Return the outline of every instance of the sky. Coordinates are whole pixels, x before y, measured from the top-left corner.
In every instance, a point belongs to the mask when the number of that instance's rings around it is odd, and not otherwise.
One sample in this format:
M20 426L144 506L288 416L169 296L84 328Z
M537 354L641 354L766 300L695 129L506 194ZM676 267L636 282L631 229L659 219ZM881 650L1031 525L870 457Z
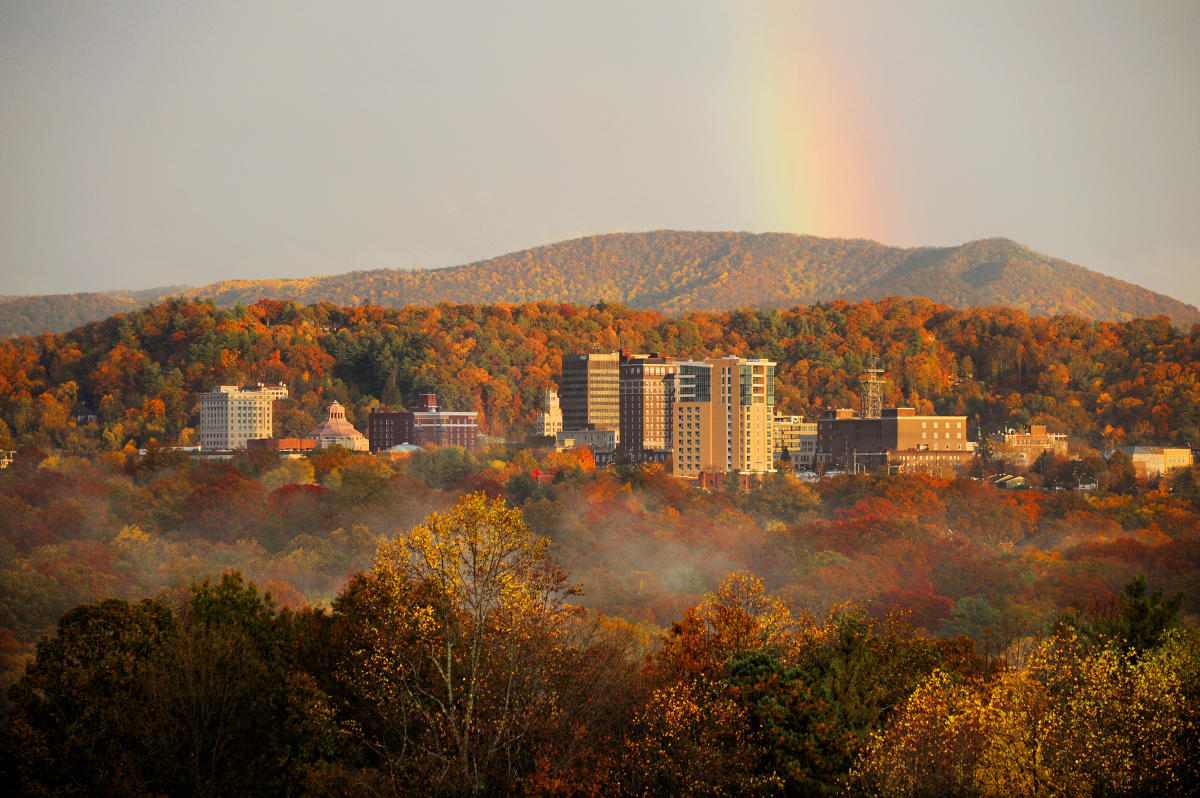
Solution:
M997 235L1200 306L1200 2L893 2L662 1L413 3L396 0L181 2L0 1L0 296L206 284L221 279L295 277L379 268L419 268L457 265L583 235L664 229L784 232L871 239L897 246L949 246Z

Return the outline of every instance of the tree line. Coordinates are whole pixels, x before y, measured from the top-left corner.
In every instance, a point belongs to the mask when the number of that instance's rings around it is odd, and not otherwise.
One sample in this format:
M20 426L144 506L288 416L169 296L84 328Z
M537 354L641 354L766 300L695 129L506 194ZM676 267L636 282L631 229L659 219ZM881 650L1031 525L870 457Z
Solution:
M286 383L292 394L276 413L280 435L305 435L323 416L323 406L338 399L359 428L374 405L406 406L416 393L436 392L444 408L480 411L488 432L519 439L529 432L546 391L557 386L562 353L621 348L686 357L732 354L777 360L777 409L814 418L829 407L858 407L858 380L873 355L887 368L884 401L925 411L968 415L970 426L985 432L1035 423L1070 433L1076 443L1097 449L1123 443L1184 444L1200 440L1200 326L1180 331L1164 317L1116 323L1087 321L1073 316L1037 317L1005 308L958 310L919 299L838 302L781 310L693 313L675 317L603 303L588 307L560 304L411 306L399 309L297 304L270 300L219 311L210 303L173 300L64 333L0 342L0 449L31 445L80 453L195 442L199 394L221 384Z
M202 582L174 600L104 600L66 612L13 689L0 746L0 776L13 794L498 795L813 795L837 792L938 795L1179 794L1198 783L1200 635L1175 626L1179 603L1133 580L1112 613L1091 622L1065 616L1022 657L1004 661L982 657L968 638L926 638L895 614L880 620L851 604L819 616L793 610L752 574L737 571L680 616L645 655L628 623L583 609L575 600L580 590L547 554L550 541L530 532L519 510L475 492L390 539L326 610L285 611L236 572Z

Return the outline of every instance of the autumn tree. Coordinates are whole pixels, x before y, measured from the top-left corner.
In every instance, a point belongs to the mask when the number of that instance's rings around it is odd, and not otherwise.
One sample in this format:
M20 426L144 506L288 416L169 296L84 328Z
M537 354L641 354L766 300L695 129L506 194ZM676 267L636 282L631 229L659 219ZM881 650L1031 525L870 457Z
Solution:
M425 521L382 546L369 573L355 579L334 608L348 647L338 689L345 695L349 714L364 716L369 748L395 785L421 782L432 793L479 794L508 791L535 768L536 743L573 711L562 699L574 691L577 703L587 701L589 690L563 688L575 678L601 682L578 653L585 649L574 635L581 611L566 603L575 590L546 555L547 540L529 535L520 512L479 493L464 496L450 512L429 514Z

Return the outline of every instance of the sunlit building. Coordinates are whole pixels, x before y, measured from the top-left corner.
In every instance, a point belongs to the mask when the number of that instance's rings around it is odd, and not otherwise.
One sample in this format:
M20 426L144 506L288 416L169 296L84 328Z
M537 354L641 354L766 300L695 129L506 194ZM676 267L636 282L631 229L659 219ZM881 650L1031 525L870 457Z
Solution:
M1036 462L1043 452L1050 452L1057 456L1066 458L1068 449L1067 435L1062 433L1049 433L1045 425L1032 425L1021 431L1007 430L992 437L997 442L996 451L997 457L1028 466Z
M549 390L546 395L544 409L538 413L535 423L535 435L542 437L555 437L563 428L563 415L559 397L557 391Z
M1136 477L1143 479L1152 478L1165 474L1174 469L1191 467L1193 463L1192 449L1185 447L1120 446L1115 448L1126 453L1130 457ZM1112 449L1105 456L1111 457Z
M562 358L562 375L560 385L560 394L563 430L620 429L619 352L610 353L564 354Z
M673 409L677 376L679 369L677 359L660 355L622 354L619 367L620 419L619 451L633 463L666 462L672 454L673 422Z
M966 416L917 415L912 407L883 408L880 417L866 418L859 416L850 409L830 409L818 421L817 461L827 468L858 472L882 470L938 473L955 469L969 462L974 455L975 443L968 440Z
M803 416L776 415L773 420L773 433L774 437L773 456L776 461L781 460L785 451L793 466L808 468L815 463L818 434L816 422L806 422Z
M321 450L336 446L341 446L352 451L367 451L369 447L367 438L363 435L346 419L345 408L339 403L335 401L327 408L327 419L319 425L306 437L315 440L315 448Z
M673 415L673 473L678 477L697 478L707 474L759 474L773 471L774 437L773 433L775 374L775 363L767 360L748 360L736 357L724 357L698 361L679 361Z
M202 451L226 451L245 448L250 439L269 438L273 437L273 415L274 401L288 398L288 389L284 385L267 386L260 383L256 388L239 388L235 386L219 386L215 391L199 394L200 424L200 445Z
M374 451L390 450L399 445L406 444L422 447L427 446L459 446L474 453L480 449L479 415L478 411L448 411L439 409L436 394L421 394L417 401L417 409L411 412L395 411L385 407L374 408L368 418L368 434L370 449Z

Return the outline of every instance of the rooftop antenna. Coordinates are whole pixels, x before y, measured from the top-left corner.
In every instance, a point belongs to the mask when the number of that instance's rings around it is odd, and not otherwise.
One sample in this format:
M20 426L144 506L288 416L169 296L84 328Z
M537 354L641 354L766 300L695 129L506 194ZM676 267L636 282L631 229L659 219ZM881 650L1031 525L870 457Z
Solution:
M865 369L866 376L859 380L863 384L862 407L862 417L867 418L880 418L882 414L882 399L883 381L880 376L885 372L879 365L879 359L877 355L872 354L869 368Z

